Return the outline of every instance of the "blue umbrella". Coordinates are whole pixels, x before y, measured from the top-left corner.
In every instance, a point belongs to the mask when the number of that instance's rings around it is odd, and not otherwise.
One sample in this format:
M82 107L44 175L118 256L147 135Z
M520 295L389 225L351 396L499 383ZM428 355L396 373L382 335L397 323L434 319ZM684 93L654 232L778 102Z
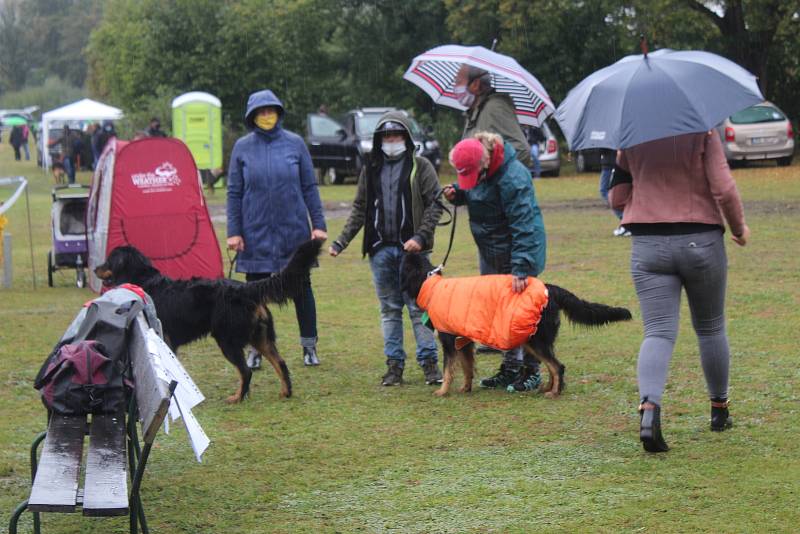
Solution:
M700 51L677 51L664 49L648 54L628 56L611 65L593 73L572 89L556 111L555 116L572 151L594 148L619 149L670 136L710 130L734 113L764 100L758 86L756 77L738 65L718 55Z

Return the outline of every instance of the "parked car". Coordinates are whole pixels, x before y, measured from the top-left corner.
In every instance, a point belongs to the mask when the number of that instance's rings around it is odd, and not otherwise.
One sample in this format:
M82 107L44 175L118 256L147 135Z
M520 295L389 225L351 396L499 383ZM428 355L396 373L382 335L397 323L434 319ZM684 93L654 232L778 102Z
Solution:
M325 114L308 114L306 124L306 142L321 183L325 181L336 184L342 183L347 176L358 176L372 148L373 133L379 118L388 111L395 111L395 108L386 107L382 108L362 108L349 111L339 121ZM412 138L419 154L429 159L438 172L441 165L441 150L431 130L423 130L414 119L409 116Z
M546 122L542 126L542 130L546 140L539 143L539 158L542 175L558 177L560 173L560 152L558 142L556 137Z
M580 173L596 171L600 171L601 164L600 149L586 149L577 151L574 158L575 164L576 172Z
M792 123L778 107L768 101L748 108L729 116L718 128L726 157L731 164L753 160L775 159L779 166L787 166L791 164L795 147L794 134Z

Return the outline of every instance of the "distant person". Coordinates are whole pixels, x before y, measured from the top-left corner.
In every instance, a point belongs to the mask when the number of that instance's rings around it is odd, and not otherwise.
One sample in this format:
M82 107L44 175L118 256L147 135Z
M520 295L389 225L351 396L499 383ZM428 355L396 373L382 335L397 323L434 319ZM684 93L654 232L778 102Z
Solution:
M465 124L461 139L471 138L476 132L489 132L497 134L514 147L517 159L530 169L533 163L531 157L530 147L518 121L513 101L509 94L497 92L491 85L491 76L486 70L464 64L457 73L455 80L454 92L459 102L467 108Z
M115 128L113 122L109 121L104 121L102 127L101 131L97 139L97 144L96 148L99 155L102 155L106 145L110 139L116 137L116 133Z
M25 160L28 161L30 160L29 143L30 130L27 124L21 125L22 133L22 140L21 147L25 154Z
M678 332L682 290L686 292L693 327L698 340L701 363L710 400L712 431L724 431L732 425L728 405L730 353L726 329L725 306L727 260L723 236L726 221L736 245L745 246L751 234L745 221L742 203L728 165L718 132L712 131L686 134L643 143L620 151L612 178L609 196L613 208L623 210L622 224L632 233L631 272L640 305L644 329L644 338L639 350L637 371L640 400L640 440L648 453L663 452L669 449L662 435L660 414L669 366Z
M61 145L61 163L63 164L69 184L75 183L75 175L76 171L75 166L75 158L73 138L72 133L68 125L65 125L63 129L61 138L56 143Z
M231 155L228 173L227 208L227 248L238 253L236 271L246 273L247 281L263 279L281 271L287 264L298 247L309 239L327 240L325 218L310 155L303 139L298 135L283 128L284 106L271 90L262 90L249 95L244 122L251 132L236 141ZM304 363L308 366L319 366L316 303L309 276L305 279L302 293L294 299ZM254 351L248 355L248 367L260 368L260 355Z
M98 149L100 142L100 137L103 133L103 126L99 122L95 122L92 126L92 134L91 138L89 142L92 147L92 155L93 159L92 168L97 168L97 163L100 159L100 154L102 154L102 149Z
M440 384L443 378L438 365L437 345L433 332L424 325L420 308L401 288L401 264L406 253L429 254L433 247L435 229L444 209L435 202L440 190L438 177L431 163L424 157L416 156L408 117L402 112L395 111L384 114L378 121L372 136L373 143L367 165L362 169L351 212L341 234L329 248L330 256L338 256L363 227L362 254L368 256L374 284L380 306L384 353L387 369L381 380L383 386L402 385L406 356L403 344L403 307L407 308L416 344L416 359L428 385Z
M609 184L617 155L617 151L612 149L600 149L600 165L601 169L599 187L599 191L601 196L610 208L608 196ZM627 237L631 236L631 232L627 230L620 222L617 227L613 232L613 235L619 237ZM621 210L611 208L618 221L622 221L623 213Z
M166 137L166 133L161 130L161 126L160 121L157 117L153 117L150 121L148 129L144 132L146 136L153 137Z
M14 125L10 133L9 138L9 142L13 149L14 153L14 157L17 162L21 160L20 148L22 144L22 128L18 125Z
M321 104L318 109L318 114L320 115L327 116L328 114L328 110L326 105L325 104Z
M540 151L540 143L545 143L547 139L542 128L535 126L528 126L526 129L526 137L530 146L531 156L533 166L528 168L531 172L534 179L541 178L541 165L539 157Z

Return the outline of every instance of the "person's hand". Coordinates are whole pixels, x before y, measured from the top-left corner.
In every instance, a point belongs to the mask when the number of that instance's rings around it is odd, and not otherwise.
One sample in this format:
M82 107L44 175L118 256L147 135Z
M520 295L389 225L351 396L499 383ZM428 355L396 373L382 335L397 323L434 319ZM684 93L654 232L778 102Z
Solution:
M340 251L338 248L332 245L331 245L328 250L330 256L335 257L339 255Z
M512 279L512 291L515 293L521 293L526 289L528 282L527 277L520 277L514 276Z
M452 185L448 185L443 188L443 195L447 200L451 202L455 199L456 193L455 189Z
M234 250L238 252L244 251L245 247L243 238L240 236L232 236L227 238L227 248L230 250Z
M311 238L316 240L320 240L324 242L327 238L327 232L323 230L319 229L313 229L311 234Z
M406 241L403 246L405 252L410 253L419 253L422 249L421 245L413 238Z
M750 231L749 227L745 224L742 234L739 236L732 235L732 239L737 245L741 246L745 246L750 236Z

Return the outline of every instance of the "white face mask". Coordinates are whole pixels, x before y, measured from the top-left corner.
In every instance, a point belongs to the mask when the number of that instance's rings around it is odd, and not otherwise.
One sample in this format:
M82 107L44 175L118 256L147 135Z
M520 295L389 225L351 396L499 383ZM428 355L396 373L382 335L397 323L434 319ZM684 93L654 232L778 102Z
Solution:
M463 105L468 108L473 104L475 99L475 95L468 91L467 87L463 85L454 86L454 93L458 101Z
M388 157L393 158L399 156L405 152L406 148L405 141L390 142L382 141L382 150L384 154Z

